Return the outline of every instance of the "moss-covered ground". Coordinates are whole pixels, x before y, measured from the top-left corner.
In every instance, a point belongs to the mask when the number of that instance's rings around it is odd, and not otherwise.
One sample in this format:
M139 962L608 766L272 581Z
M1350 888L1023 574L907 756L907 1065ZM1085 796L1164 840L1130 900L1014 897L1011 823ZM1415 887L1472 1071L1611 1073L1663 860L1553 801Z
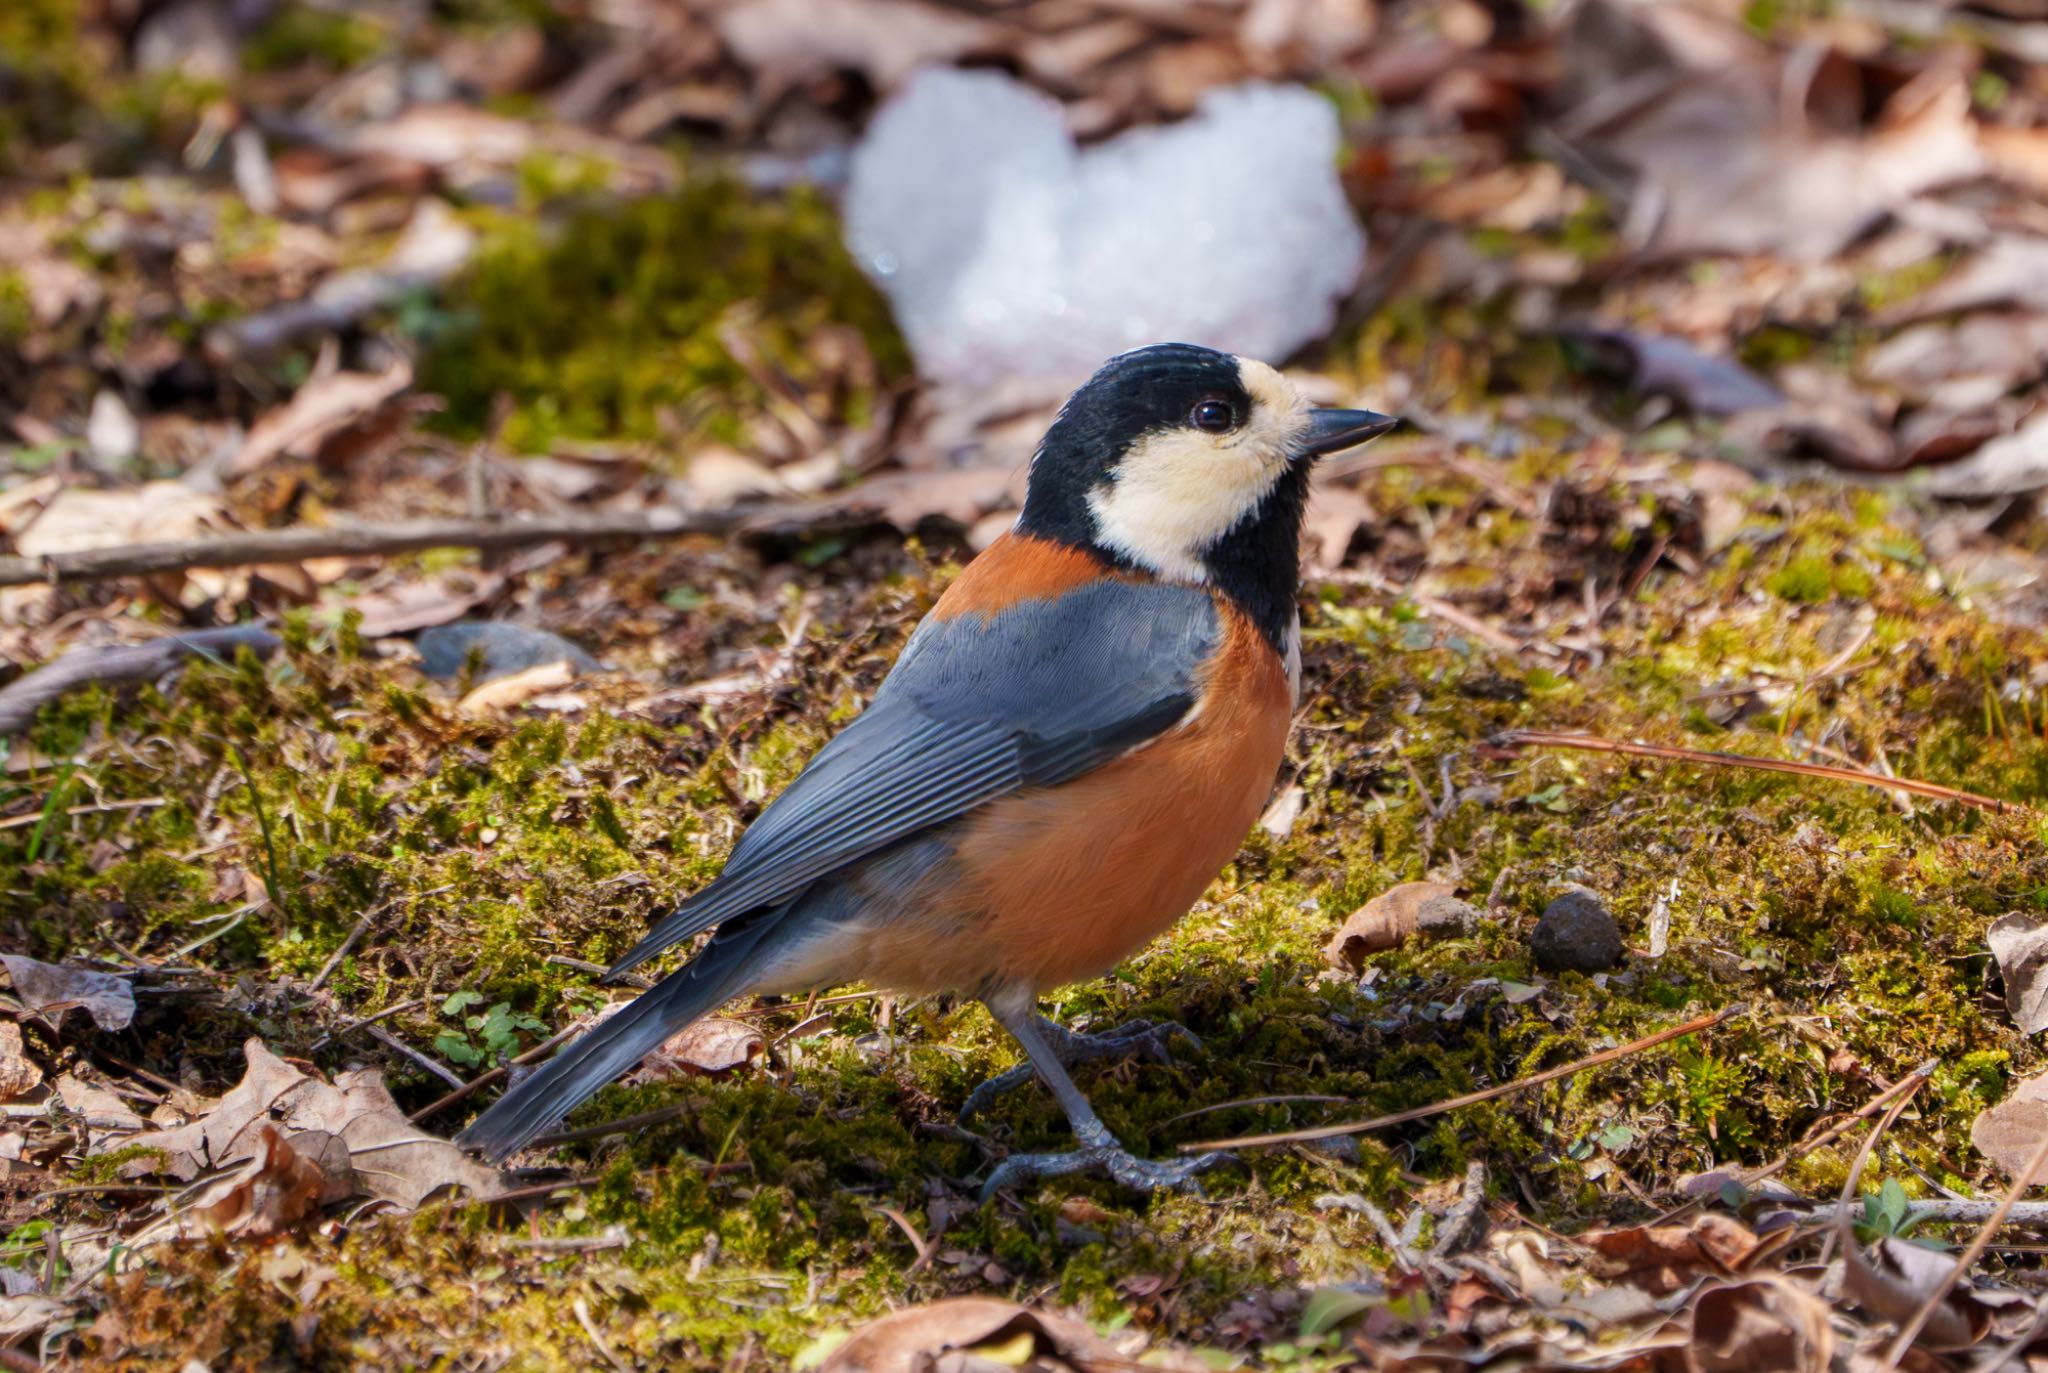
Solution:
M1799 1141L1931 1058L1933 1081L1883 1139L1863 1186L1985 1188L1968 1125L2043 1061L2004 1016L1983 932L2001 912L2048 908L2048 705L2039 605L1978 583L1976 517L1840 484L1754 485L1705 458L1725 439L1706 421L1637 425L1641 399L1590 383L1571 349L1514 315L1515 289L1459 286L1389 299L1311 360L1339 386L1435 428L1373 449L1352 566L1304 588L1307 692L1283 777L1305 803L1281 838L1261 830L1172 934L1046 1009L1078 1028L1177 1019L1203 1049L1079 1075L1109 1125L1137 1150L1396 1112L1509 1081L1735 1003L1748 1011L1712 1031L1537 1089L1328 1146L1251 1150L1206 1176L1207 1195L1145 1198L1071 1179L977 1206L977 1182L1004 1150L1061 1147L1066 1124L1036 1088L1006 1097L970 1138L951 1124L971 1085L1019 1057L978 1006L870 998L748 1007L772 1039L770 1059L726 1078L608 1088L572 1125L670 1109L656 1124L531 1155L534 1186L520 1205L437 1204L404 1219L343 1210L285 1240L159 1246L127 1259L60 1345L91 1367L541 1369L600 1362L577 1308L629 1367L783 1368L892 1305L967 1292L1061 1301L1108 1325L1286 1365L1304 1290L1379 1271L1389 1258L1367 1217L1318 1199L1353 1192L1402 1213L1485 1162L1495 1215L1562 1231L1659 1214L1691 1173L1796 1154L1783 1179L1809 1197L1841 1186L1856 1142L1798 1151ZM216 1095L239 1079L247 1036L324 1072L374 1063L408 1110L434 1103L447 1085L361 1027L364 1019L468 1076L615 995L587 971L622 952L665 904L707 880L750 816L861 703L966 553L960 545L835 535L798 546L679 544L569 556L514 575L504 599L621 669L577 688L585 708L476 715L342 624L302 618L277 659L203 664L140 692L80 694L47 715L0 782L0 948L143 966L140 1015L119 1035L25 1027L32 1058L74 1072ZM842 430L860 427L908 362L818 196L755 199L692 169L678 192L625 202L575 158L539 152L490 197L449 199L483 243L469 272L361 323L413 352L458 441L476 438L505 397L505 450L624 438L676 457L704 438L745 446L768 402L719 332L733 323ZM60 0L0 6L0 166L74 138L92 155L25 201L65 260L93 271L107 302L28 367L0 358L6 400L82 415L104 368L283 298L285 224L211 191L110 179L183 149L216 89L167 77L126 79ZM1758 284L1727 264L1579 279L1571 310L1654 324L1694 294L1727 293L1731 351L1759 367L1810 356L1848 366L1876 337L1868 315L1946 265L1930 258L1853 273L1860 298L1817 321L1772 313L1792 268ZM1891 771L2016 803L2002 814L1785 775L1498 746L1512 729L1548 729ZM0 1264L52 1271L51 1240L131 1219L107 1159L51 1158L58 1194L0 1193ZM1396 881L1452 881L1486 917L1471 936L1402 947L1340 973L1321 950L1346 914ZM447 484L361 481L302 464L268 496L232 493L251 522L448 508ZM1550 976L1532 965L1529 930L1566 883L1608 903L1631 948L1612 972ZM382 42L371 20L290 4L250 39L249 70L351 67ZM1434 226L1472 261L1561 254L1584 266L1619 251L1598 197L1574 192L1571 213L1539 234ZM252 419L303 381L319 341L201 388L226 417ZM201 219L206 253L95 250L108 226ZM0 343L27 341L26 282L0 273ZM371 215L337 260L375 261L404 219ZM675 689L767 663L762 685L696 702ZM468 23L550 12L523 0L439 5ZM2048 540L2038 519L2010 511L1997 536L2034 557ZM1435 612L1441 602L1528 641L1518 650ZM488 1092L422 1122L452 1134Z
M410 1219L356 1218L276 1245L157 1248L122 1278L83 1347L111 1367L196 1352L213 1367L585 1365L595 1353L570 1309L580 1296L625 1357L673 1366L774 1366L893 1302L971 1291L1057 1297L1098 1317L1229 1350L1288 1334L1301 1288L1353 1278L1385 1257L1365 1219L1314 1199L1354 1191L1392 1207L1484 1160L1497 1205L1555 1229L1654 1213L1689 1171L1768 1160L1928 1057L1940 1064L1917 1109L1890 1132L1871 1175L1918 1193L1982 1176L1966 1127L2037 1061L1987 1001L1986 922L2048 903L2043 823L1799 778L1487 747L1502 731L1533 726L1810 760L1816 747L2031 807L2048 801L2037 634L1985 612L1922 552L1920 511L1891 496L1756 488L1734 537L1692 574L1653 569L1592 626L1538 633L1577 652L1513 654L1475 642L1397 600L1335 583L1307 589L1308 694L1287 766L1307 805L1284 840L1260 833L1172 935L1049 1007L1070 1024L1177 1018L1205 1044L1173 1063L1090 1069L1082 1079L1109 1124L1139 1149L1399 1110L1508 1080L1737 1001L1750 1013L1706 1035L1527 1093L1359 1139L1356 1150L1258 1150L1209 1175L1208 1196L1141 1199L1091 1181L1059 1182L978 1209L972 1195L995 1150L1059 1145L1064 1123L1035 1089L1004 1100L980 1146L945 1128L971 1084L1017 1057L977 1006L868 1000L766 1009L774 1062L727 1080L610 1088L575 1123L681 1105L663 1124L557 1151L565 1187L525 1210L442 1204ZM409 1108L445 1090L418 1066L337 1025L409 1002L381 1024L409 1044L472 1055L467 1014L504 1002L517 1048L608 994L562 958L600 964L623 950L663 902L705 880L747 817L859 703L956 565L948 554L883 541L802 572L719 547L648 550L533 573L540 597L642 681L594 687L585 713L474 719L340 630L302 631L279 660L196 667L168 694L76 698L39 727L36 747L77 763L13 781L51 820L0 831L7 943L45 958L112 951L205 971L205 995L147 995L135 1028L100 1047L204 1091L232 1084L247 1034L326 1070L377 1061ZM1435 581L1486 567L1505 595L1556 561L1542 522L1482 510L1485 492L1419 462L1373 474L1366 493L1380 510L1439 512ZM1487 913L1476 935L1377 956L1363 979L1327 968L1320 947L1348 911L1394 881L1452 879ZM1599 892L1620 918L1632 952L1611 974L1547 976L1533 967L1525 938L1540 908L1567 881ZM635 703L651 673L682 683L748 649L776 652L800 602L813 614L780 686L717 708ZM1565 455L1528 453L1513 480L1575 483L1585 502L1633 500L1621 480L1588 479ZM221 885L223 854L262 881L271 903L188 953L244 895ZM1799 1158L1787 1180L1814 1195L1839 1186L1847 1158L1827 1148ZM367 911L368 930L317 994L305 987ZM45 1210L83 1228L110 1202L83 1195ZM147 797L159 807L63 816L71 804ZM610 613L578 612L593 578L612 588ZM1647 921L1665 903L1669 945L1651 957ZM1271 1095L1337 1096L1343 1103L1227 1104ZM677 586L708 589L683 611L657 598ZM781 579L779 597L717 591ZM930 1241L924 1263L896 1217ZM468 1104L428 1124L452 1132Z

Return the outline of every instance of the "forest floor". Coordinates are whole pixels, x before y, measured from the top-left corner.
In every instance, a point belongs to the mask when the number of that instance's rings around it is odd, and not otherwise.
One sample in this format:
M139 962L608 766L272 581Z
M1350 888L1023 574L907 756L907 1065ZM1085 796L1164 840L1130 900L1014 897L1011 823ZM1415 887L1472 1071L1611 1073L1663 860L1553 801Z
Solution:
M470 113L541 134L503 165L457 170L393 135L380 149L418 176L324 145L279 168L287 197L348 171L379 191L320 211L247 208L247 184L68 163L51 149L214 133L234 141L218 92L140 79L68 136L27 129L0 293L13 438L0 518L22 553L338 519L840 500L833 516L713 537L427 553L0 590L0 637L16 662L262 616L284 644L62 698L13 741L0 791L0 948L116 981L0 1000L0 1341L11 1360L227 1368L814 1367L877 1316L958 1295L1069 1313L1093 1332L1017 1334L1004 1307L941 1314L950 1340L1013 1367L1082 1339L1189 1365L1474 1367L1492 1358L1670 1368L1707 1330L1703 1293L1740 1291L1819 1368L1934 1302L1971 1344L2032 1338L2036 1248L1993 1246L1968 1292L1940 1302L1923 1273L1875 1281L1900 1234L1962 1246L1978 1226L1916 1220L1923 1203L1997 1198L2017 1164L1981 1120L2040 1072L2038 958L1994 958L1989 927L2011 913L2048 919L2048 528L2032 498L1840 470L1913 464L1978 421L1938 367L1874 383L1869 359L1924 318L2035 328L1952 288L2026 230L1973 195L1992 238L1929 250L1924 220L1796 253L1638 255L1616 206L1490 130L1459 142L1390 110L1343 108L1386 215L1357 308L1299 370L1317 395L1400 412L1412 427L1325 471L1311 522L1303 701L1272 811L1188 918L1108 976L1047 1000L1070 1027L1178 1021L1200 1047L1078 1074L1109 1127L1140 1153L1420 1110L1729 1010L1692 1033L1472 1105L1340 1137L1237 1148L1195 1194L1147 1198L1076 1177L977 1201L979 1182L1008 1151L1062 1147L1066 1123L1036 1086L959 1128L966 1093L1019 1055L978 1005L846 989L731 1008L717 1034L607 1090L501 1176L437 1147L496 1092L493 1070L624 994L596 977L666 905L707 881L745 823L868 697L915 623L1005 512L1014 464L975 477L881 454L930 430L883 303L845 255L825 196L760 192L641 144L573 145L549 116ZM405 239L459 250L460 271L264 352L233 328ZM354 81L389 34L288 5L240 49L255 82ZM409 635L473 616L560 634L595 661L428 677ZM1367 901L1412 880L1445 884L1475 917L1348 960L1325 947ZM1544 909L1579 889L1615 918L1625 947L1604 971L1548 972L1530 946ZM2003 379L2002 415L2039 379L2039 357L1955 345L1940 363ZM318 1127L227 1159L206 1125ZM450 24L444 58L525 32L502 15ZM1860 1201L1847 1272L1826 1218L1848 1185ZM1699 758L1701 751L1856 772L1860 782ZM1438 199L1443 161L1465 166L1466 208ZM1586 739L1690 750L1666 759L1593 751ZM1657 327L1694 340L1650 358Z

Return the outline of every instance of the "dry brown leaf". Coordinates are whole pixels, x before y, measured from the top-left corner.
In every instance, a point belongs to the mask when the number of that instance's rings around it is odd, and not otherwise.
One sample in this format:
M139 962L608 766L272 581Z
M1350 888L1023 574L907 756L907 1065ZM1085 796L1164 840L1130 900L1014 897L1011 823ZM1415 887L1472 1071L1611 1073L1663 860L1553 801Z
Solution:
M1760 1237L1736 1220L1718 1213L1707 1213L1686 1224L1627 1227L1590 1231L1579 1239L1595 1255L1587 1267L1603 1276L1622 1279L1657 1293L1676 1291L1702 1273L1737 1274L1790 1240L1789 1233Z
M1954 1269L1956 1257L1889 1236L1881 1239L1872 1257L1858 1243L1846 1245L1842 1296L1878 1318L1901 1323L1910 1319ZM1936 1306L1915 1343L1931 1350L1967 1349L1982 1340L1992 1327L1996 1313L1968 1289L1958 1285Z
M133 1020L136 1004L131 984L119 976L83 968L47 964L18 955L0 955L0 964L7 968L16 996L28 1010L56 1026L68 1009L85 1009L101 1030L113 1031L125 1029Z
M1307 796L1306 790L1298 785L1289 785L1277 794L1259 819L1258 826L1276 842L1284 841L1291 833L1305 807Z
M360 613L359 634L368 639L409 633L455 622L491 600L504 588L506 579L498 573L476 573L466 590L455 588L445 579L410 581L343 601L342 606Z
M38 1294L0 1296L0 1342L8 1343L40 1332L52 1323L69 1316L79 1309L75 1304Z
M400 358L379 374L337 371L306 381L285 405L264 415L254 423L241 450L225 465L227 477L248 476L282 456L316 457L326 444L350 432L373 428L386 409L410 387L413 375L410 363Z
M106 1088L84 1080L68 1072L59 1076L54 1083L58 1098L66 1108L84 1118L94 1140L103 1142L108 1136L128 1133L143 1128L145 1121L123 1098Z
M2012 432L1992 437L1962 459L1915 473L1916 485L1934 494L1960 498L1984 498L2024 493L2048 487L2048 406L2037 410ZM2043 1017L2043 1009L2037 1002L2032 1012L2038 1019Z
M1589 127L1571 130L1632 168L1640 179L1631 211L1634 232L1667 253L1774 253L1805 262L1827 259L1883 217L1935 187L1970 179L1985 165L1970 115L1971 95L1960 73L1934 68L1893 94L1873 129L1854 128L1844 109L1861 109L1860 81L1853 63L1819 60L1799 68L1733 24L1678 6L1632 6L1602 1L1580 7L1562 50L1568 86L1584 92L1629 83L1648 97L1623 104L1586 100ZM1647 79L1661 72L1668 77L1660 86Z
M992 1298L962 1297L896 1311L860 1327L823 1362L819 1373L920 1373L955 1368L961 1371L1006 1367L1028 1373L1065 1373L1092 1360L1125 1364L1131 1354L1098 1336L1082 1321ZM943 1357L953 1352L981 1351L984 1358L941 1362Z
M642 1061L642 1070L658 1079L686 1076L719 1075L744 1066L767 1049L765 1036L753 1025L733 1019L712 1017L694 1022L662 1043Z
M36 557L136 543L186 539L233 525L220 500L177 481L163 480L128 489L102 491L73 486L60 492L16 538L16 550L24 556Z
M1764 1278L1742 1283L1708 1287L1693 1301L1691 1339L1687 1347L1687 1365L1691 1373L1825 1373L1831 1366L1836 1344L1828 1307L1815 1296L1791 1282L1778 1278Z
M918 66L951 62L969 52L989 46L1003 30L985 20L912 0L741 0L720 10L712 23L739 60L771 88L843 71L861 72L877 91L887 92Z
M1358 531L1371 525L1376 514L1362 493L1352 486L1317 481L1312 489L1303 529L1304 539L1309 555L1306 563L1313 568L1329 569L1341 566Z
M467 714L482 714L511 709L566 686L577 679L577 670L570 662L563 660L526 669L482 684L460 699L457 707Z
M348 150L358 156L390 158L437 168L449 167L459 163L485 163L502 166L512 166L534 149L536 141L535 127L526 121L457 103L416 103L390 119L360 127L348 136Z
M1907 328L1871 353L1864 370L1871 379L1896 387L1919 402L1963 411L1992 403L2009 391L2040 376L2048 353L2048 314L2012 311L1972 315L1953 325L1930 323Z
M1468 932L1476 926L1477 912L1456 897L1454 886L1431 882L1411 882L1398 885L1372 898L1350 916L1324 949L1326 960L1333 966L1358 971L1370 955L1395 947L1419 932L1442 936Z
M32 1092L42 1084L43 1075L39 1067L27 1057L20 1028L13 1021L0 1021L0 1101L15 1100Z
M2014 910L1993 922L1986 933L1989 945L2004 982L2006 1011L2014 1024L2030 1035L2048 1028L2048 920Z
M178 1230L192 1237L215 1231L252 1239L265 1238L290 1231L326 1203L347 1199L355 1191L348 1147L334 1136L318 1131L304 1131L287 1140L280 1128L266 1121L258 1127L256 1150L238 1168L209 1184L172 1218Z
M2037 309L2048 308L2048 239L2007 234L1994 239L1990 245L1919 294L1897 304L1880 317L1884 323L1902 323L1938 315L1998 306L2010 306Z
M965 529L1001 504L1022 504L1014 499L1013 482L1020 474L1012 469L992 466L974 466L946 470L891 472L868 480L831 498L836 507L849 513L873 514L904 533L912 533L925 518L938 518Z
M2031 1160L2048 1126L2048 1074L2022 1080L2002 1101L1980 1113L1971 1126L1972 1145L2009 1176L2015 1176ZM2048 1181L2048 1165L2029 1179L2029 1186Z
M257 1152L263 1128L275 1124L295 1143L305 1131L336 1135L348 1148L360 1194L382 1199L405 1211L415 1209L428 1197L450 1186L484 1197L500 1189L500 1173L475 1162L449 1141L428 1134L405 1119L375 1070L361 1069L340 1073L330 1086L272 1054L258 1038L244 1043L248 1071L207 1116L178 1128L136 1135L121 1144L153 1151L123 1166L123 1176L142 1176L157 1171L186 1182Z
M1978 141L1994 169L2000 174L2039 193L2048 194L2048 129L2036 127L2011 127L1988 125L1977 129Z

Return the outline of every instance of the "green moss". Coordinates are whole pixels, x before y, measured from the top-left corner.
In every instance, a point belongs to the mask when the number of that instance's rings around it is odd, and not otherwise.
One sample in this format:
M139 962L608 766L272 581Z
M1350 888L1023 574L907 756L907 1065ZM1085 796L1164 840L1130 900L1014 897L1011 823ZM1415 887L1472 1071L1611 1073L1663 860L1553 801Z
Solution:
M1653 583L1597 630L1602 654L1525 667L1402 604L1346 586L1319 587L1306 615L1308 701L1289 758L1307 806L1286 838L1255 837L1181 925L1104 978L1050 995L1047 1010L1090 1028L1146 1017L1181 1021L1203 1041L1165 1063L1087 1065L1076 1076L1109 1124L1138 1150L1386 1114L1517 1079L1739 1001L1747 1016L1567 1080L1360 1136L1354 1153L1251 1149L1210 1177L1208 1199L1137 1198L1096 1179L1061 1180L982 1210L971 1188L1001 1150L1062 1147L1066 1123L1042 1090L1014 1092L978 1123L986 1148L950 1129L970 1085L1019 1061L1016 1049L973 1004L846 1002L819 1026L796 1004L750 1010L776 1043L776 1061L720 1079L610 1086L573 1123L678 1107L663 1123L561 1150L577 1181L528 1217L458 1206L295 1240L330 1276L313 1319L264 1269L277 1252L230 1244L168 1250L115 1296L130 1345L182 1361L413 1366L501 1355L515 1367L588 1362L589 1338L561 1313L579 1298L628 1362L689 1367L792 1358L819 1336L911 1299L1048 1292L1097 1317L1221 1345L1246 1294L1348 1280L1386 1259L1363 1217L1317 1209L1324 1193L1354 1193L1396 1210L1480 1160L1533 1222L1567 1231L1650 1216L1699 1168L1771 1161L1928 1058L1941 1065L1913 1115L1893 1124L1869 1175L1982 1187L1967 1131L1978 1111L2045 1066L2039 1048L1985 1008L1988 920L2048 898L2048 850L2037 818L1967 812L1811 779L1538 750L1507 756L1475 746L1519 725L1672 742L1792 759L1809 737L1910 775L2037 804L2048 798L2042 694L2024 683L2035 638L1944 591L1914 562L1871 554L1914 539L1911 506L1798 488L1754 494L1749 523L1779 533ZM298 621L283 659L193 669L170 694L73 697L37 726L40 749L88 752L96 795L172 799L156 809L64 817L32 858L26 828L0 831L0 872L36 954L98 951L105 933L156 957L207 931L240 897L217 895L207 863L261 869L266 814L290 911L267 907L187 957L229 987L310 978L368 911L376 924L331 979L332 1008L298 997L225 996L137 1026L152 1067L232 1084L246 1033L328 1069L375 1061L409 1109L446 1086L364 1039L312 1047L344 1020L418 1000L382 1024L428 1052L444 1034L468 1055L527 1046L610 995L561 959L608 962L671 900L707 880L740 827L866 694L948 573L869 547L848 562L883 576L792 574L818 616L783 689L755 704L652 722L617 708L645 685L598 686L584 715L471 719L444 694ZM1485 913L1472 933L1377 954L1362 977L1328 968L1320 949L1345 915L1395 880L1453 879ZM1388 468L1367 477L1375 509L1431 512L1439 561L1507 567L1549 555L1554 532L1535 521L1462 522L1475 492L1457 473ZM732 571L687 550L606 565L630 603L716 662L776 641L772 612L734 617L726 596L665 608L660 588L716 585ZM1530 960L1528 928L1565 881L1599 891L1637 952L1600 977L1544 975ZM1801 1153L1787 1180L1816 1196L1840 1186L1854 1148ZM1769 713L1704 715L1701 691L1760 682ZM1572 455L1543 449L1517 457L1517 478L1568 473ZM599 650L633 652L665 631L633 627ZM590 1254L533 1249L533 1232L590 1244ZM1669 944L1648 957L1648 922L1662 903ZM933 1240L926 1263L884 1207ZM20 780L38 807L59 784L47 774Z
M868 342L887 378L903 374L907 360L882 300L844 250L835 215L815 192L761 197L725 179L695 180L678 194L580 211L555 232L524 216L485 216L486 241L474 269L447 297L463 325L433 348L423 365L422 384L448 397L450 425L473 432L485 422L494 397L503 392L516 403L506 439L520 448L541 449L564 437L657 437L666 424L736 442L765 398L719 337L729 312L746 303L754 343L800 382L815 372L800 343L825 324L851 325ZM544 190L560 190L561 170L549 164Z
M381 25L370 16L295 3L280 7L243 45L243 64L251 71L262 72L309 63L337 70L351 69L378 54L387 40Z

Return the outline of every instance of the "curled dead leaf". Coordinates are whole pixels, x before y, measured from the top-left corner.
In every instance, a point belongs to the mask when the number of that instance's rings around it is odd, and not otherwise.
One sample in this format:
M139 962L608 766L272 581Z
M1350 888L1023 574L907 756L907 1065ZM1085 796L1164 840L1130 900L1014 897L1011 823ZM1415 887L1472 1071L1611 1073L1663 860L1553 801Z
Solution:
M171 1221L180 1232L194 1238L213 1231L248 1238L265 1238L289 1231L331 1199L346 1199L354 1190L347 1146L334 1136L322 1131L304 1131L288 1140L276 1126L266 1122L259 1127L256 1150L240 1166L207 1184Z
M2016 1176L2032 1159L2044 1133L2048 1133L2048 1074L2023 1081L1998 1103L1979 1114L1971 1126L1972 1145L2009 1176ZM2048 1165L2028 1180L2028 1187L2048 1180Z
M819 1373L922 1373L926 1370L976 1370L1001 1366L1033 1373L1059 1373L1097 1361L1129 1362L1130 1354L1096 1335L1086 1324L1074 1319L991 1298L965 1297L899 1310L859 1328L824 1361Z
M1703 1273L1737 1275L1791 1240L1789 1231L1760 1236L1730 1217L1708 1212L1685 1224L1626 1227L1591 1231L1579 1239L1595 1255L1587 1267L1600 1276L1621 1279L1658 1293L1675 1291Z
M766 1037L752 1024L727 1018L712 1017L696 1021L669 1038L642 1061L643 1071L658 1079L686 1076L719 1075L742 1067L766 1051Z
M401 359L377 375L339 370L307 381L285 405L260 417L251 428L243 448L227 463L226 476L243 477L286 455L317 457L329 443L348 434L378 428L393 404L412 384L411 364Z
M85 1009L99 1028L109 1031L123 1030L132 1022L137 1004L129 982L118 976L77 967L45 964L19 955L0 955L0 965L5 965L13 984L14 994L28 1010L56 1026L68 1009Z
M1890 1236L1883 1238L1870 1255L1859 1244L1846 1244L1842 1296L1878 1318L1902 1323L1912 1318L1928 1297L1951 1275L1956 1257ZM1930 1350L1958 1350L1974 1346L1990 1332L1996 1313L1969 1289L1959 1284L1937 1305L1925 1323L1916 1343Z
M568 685L577 678L577 669L570 662L563 660L534 667L484 683L466 694L457 705L466 714L485 714L495 711L508 710Z
M1831 1367L1836 1343L1827 1305L1804 1289L1782 1278L1762 1278L1746 1282L1708 1287L1693 1301L1691 1339L1685 1352L1689 1373L1823 1373Z
M1478 912L1455 896L1455 888L1442 883L1411 882L1398 885L1378 895L1354 912L1325 947L1325 959L1334 966L1358 971L1370 955L1390 949L1419 933L1441 938L1469 932L1477 926Z
M1998 918L1987 931L1987 941L2004 980L2007 1014L2024 1033L2034 1034L2048 1028L2048 920L2016 911Z
M0 1296L0 1342L11 1342L40 1332L54 1322L69 1316L79 1309L75 1304L39 1294Z
M27 1058L19 1025L11 1021L0 1021L0 1101L15 1100L35 1090L44 1081L40 1067Z

